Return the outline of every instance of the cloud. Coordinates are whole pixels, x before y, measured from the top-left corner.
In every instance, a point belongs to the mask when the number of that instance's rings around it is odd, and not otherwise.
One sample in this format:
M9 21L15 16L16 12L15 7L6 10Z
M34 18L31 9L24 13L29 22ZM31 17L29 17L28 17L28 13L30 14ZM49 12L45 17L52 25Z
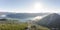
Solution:
M37 16L32 19L33 20L39 20L43 17L41 16Z
M35 10L32 8L21 9L17 8L19 9L14 9L10 10L2 9L0 7L0 12L9 12L20 13L43 13L47 12L54 13L60 13L60 9L53 9L47 8L43 9Z

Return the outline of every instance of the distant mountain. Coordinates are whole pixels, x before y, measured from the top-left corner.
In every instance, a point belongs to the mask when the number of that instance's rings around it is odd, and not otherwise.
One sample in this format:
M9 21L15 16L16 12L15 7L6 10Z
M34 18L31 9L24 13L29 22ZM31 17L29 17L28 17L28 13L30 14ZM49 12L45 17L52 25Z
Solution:
M12 18L16 18L23 19L27 18L32 17L40 16L47 15L47 13L17 13L15 14L7 14L7 17Z
M51 14L43 18L36 23L43 26L54 28L53 27L55 28L60 27L60 15L55 13Z
M43 16L51 13L16 13L4 12L0 12L0 19L3 18L14 19L18 19L22 21L30 20L30 19L35 17L38 16Z

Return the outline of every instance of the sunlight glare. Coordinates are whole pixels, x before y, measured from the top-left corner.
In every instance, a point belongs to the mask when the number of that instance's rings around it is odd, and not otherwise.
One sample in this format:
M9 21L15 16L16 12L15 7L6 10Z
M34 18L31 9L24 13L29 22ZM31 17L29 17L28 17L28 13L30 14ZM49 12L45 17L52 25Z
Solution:
M43 17L39 16L35 16L37 17L33 18L33 21L39 20Z
M40 2L36 2L35 4L34 2L34 9L38 9L36 10L41 9L42 9L43 6L42 5Z

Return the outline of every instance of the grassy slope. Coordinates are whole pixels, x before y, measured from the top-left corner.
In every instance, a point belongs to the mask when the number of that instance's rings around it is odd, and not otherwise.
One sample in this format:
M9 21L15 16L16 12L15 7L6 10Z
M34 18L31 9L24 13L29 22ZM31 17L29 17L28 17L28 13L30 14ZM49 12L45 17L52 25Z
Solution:
M24 24L2 24L4 25L0 25L0 29L3 30L24 30L24 28L28 25Z
M0 30L26 30L23 28L27 27L27 23L21 23L17 24L15 23L13 24L14 21L9 21L12 19L9 19L7 23L7 24L0 24ZM41 30L50 30L48 28L40 26L36 27ZM8 22L12 22L10 23L8 24ZM17 20L17 22L18 22L18 21Z
M24 28L28 25L26 24L22 23L24 24L6 24L0 25L0 30L26 30ZM40 29L38 30L49 30L49 29L45 27L40 26L36 28Z

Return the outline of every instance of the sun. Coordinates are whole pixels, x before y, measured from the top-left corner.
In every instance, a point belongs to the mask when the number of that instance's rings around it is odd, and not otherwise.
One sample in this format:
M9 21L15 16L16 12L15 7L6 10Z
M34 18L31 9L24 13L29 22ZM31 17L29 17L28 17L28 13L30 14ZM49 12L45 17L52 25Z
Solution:
M42 3L38 2L37 2L35 3L34 4L34 9L38 9L36 10L41 9L42 9L43 5L42 7Z
M43 3L39 2L34 2L33 4L33 8L31 12L34 13L40 13L43 9Z

